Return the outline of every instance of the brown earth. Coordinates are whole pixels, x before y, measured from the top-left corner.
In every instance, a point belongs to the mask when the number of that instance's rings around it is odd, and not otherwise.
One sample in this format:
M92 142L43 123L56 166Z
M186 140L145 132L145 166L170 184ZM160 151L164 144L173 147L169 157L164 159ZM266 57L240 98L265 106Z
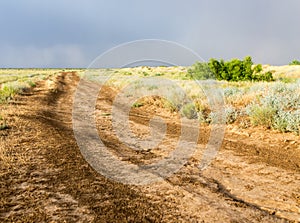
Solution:
M41 82L35 88L25 92L8 105L1 105L1 113L5 114L9 128L0 131L0 222L7 222L300 222L300 150L299 137L292 134L283 134L260 128L251 128L243 129L235 125L228 126L220 153L207 169L200 171L198 165L201 159L201 151L204 147L210 132L209 126L201 126L198 143L200 149L181 170L164 181L144 186L125 185L106 178L92 169L82 156L75 140L72 127L72 107L73 97L79 77L73 72L62 74L52 80ZM130 123L132 131L139 137L147 136L149 121L154 114L163 117L167 124L166 139L157 147L150 151L133 151L118 140L112 128L110 112L112 102L118 91L107 87L102 89L96 108L96 122L100 137L110 150L124 161L138 164L155 162L165 156L172 149L180 134L180 126L177 114L171 113L158 106L148 105L132 109L130 113Z

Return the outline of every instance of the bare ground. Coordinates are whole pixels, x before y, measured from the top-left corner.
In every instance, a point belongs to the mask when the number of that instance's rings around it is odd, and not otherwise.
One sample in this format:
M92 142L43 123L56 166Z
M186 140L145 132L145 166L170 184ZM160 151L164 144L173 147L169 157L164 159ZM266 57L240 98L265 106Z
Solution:
M10 128L0 131L0 222L7 222L300 222L300 150L299 137L292 134L282 134L259 128L241 129L237 126L228 126L221 150L214 162L205 171L200 171L198 167L201 153L197 154L178 172L164 181L145 186L132 186L114 182L95 172L83 158L74 138L72 127L72 104L74 92L79 79L75 73L63 73L51 81L40 82L36 87L16 98L13 104L1 105L1 112L5 114ZM140 152L132 151L119 141L112 129L111 119L109 115L112 101L117 92L110 88L104 88L97 104L97 126L101 137L111 151L123 157L124 162L141 163L152 162L161 158L172 148L172 142L177 139L180 133L180 127L177 115L156 106L149 105L132 109L130 116L132 129L138 136L147 134L149 121L152 114L161 115L167 121L167 140L152 151ZM210 131L208 126L201 126L198 143L200 147L206 144Z

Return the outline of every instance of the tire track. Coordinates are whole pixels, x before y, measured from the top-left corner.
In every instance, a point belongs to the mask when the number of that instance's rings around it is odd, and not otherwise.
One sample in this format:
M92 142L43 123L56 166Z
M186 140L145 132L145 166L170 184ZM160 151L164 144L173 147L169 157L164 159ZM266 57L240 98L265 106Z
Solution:
M227 188L221 177L223 169L218 169L218 162L214 163L211 169L200 173L198 167L199 160L193 158L177 173L165 181L143 186L134 186L124 185L110 180L100 175L91 168L82 156L74 138L72 126L72 107L73 97L79 78L74 72L69 73L63 73L51 81L51 89L46 82L40 82L31 94L20 96L18 100L24 102L17 107L10 107L15 112L19 112L13 128L7 132L9 136L5 136L6 143L14 148L15 153L26 151L27 160L23 163L14 163L18 171L5 170L6 174L1 174L0 195L0 221L5 222L32 222L36 221L43 222L188 222L284 222L288 220L272 215L274 213L263 210L260 206L238 196ZM97 121L97 126L101 129L100 136L104 138L110 148L120 154L130 157L126 162L142 159L153 159L161 156L152 155L147 151L142 154L134 153L120 145L112 130L109 116L101 116ZM98 100L97 109L101 108L101 112L109 112L114 93L111 89L107 88L103 98ZM133 123L139 123L139 128L147 128L144 115L138 112L132 114ZM179 128L171 119L169 139L177 139ZM205 144L205 136L210 133L206 129L200 142Z

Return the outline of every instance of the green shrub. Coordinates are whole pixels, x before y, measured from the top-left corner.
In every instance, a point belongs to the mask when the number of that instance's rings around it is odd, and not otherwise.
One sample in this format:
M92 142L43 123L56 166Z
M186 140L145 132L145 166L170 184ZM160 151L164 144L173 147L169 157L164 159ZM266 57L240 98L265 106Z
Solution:
M149 73L148 73L144 71L143 72L143 76L149 76Z
M218 60L211 58L208 64L208 65L210 69L214 74L217 80L236 81L272 81L274 80L272 74L273 73L269 71L265 73L261 73L262 71L262 65L260 64L253 66L252 58L249 55L242 60L237 59L233 59L230 61L225 61L221 59L219 62Z
M254 74L252 77L252 80L257 81L268 81L266 82L274 81L274 79L271 71L269 71L265 73Z
M300 61L297 60L293 60L293 61L288 64L290 65L300 65Z
M193 79L200 80L211 79L215 79L215 75L214 74L209 67L208 63L202 62L196 62L195 65L194 63L190 69L188 69L188 76Z

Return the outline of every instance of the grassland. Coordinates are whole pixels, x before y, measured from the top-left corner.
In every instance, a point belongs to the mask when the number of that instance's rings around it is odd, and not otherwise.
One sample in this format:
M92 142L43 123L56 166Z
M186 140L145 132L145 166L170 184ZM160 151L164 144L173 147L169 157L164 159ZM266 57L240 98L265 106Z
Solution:
M263 67L264 71L272 71L275 81L273 82L233 82L219 81L218 86L224 93L224 100L226 104L225 112L227 124L236 124L243 128L247 128L251 126L262 126L284 132L293 132L299 135L300 117L300 66L273 66L265 65ZM160 80L166 79L171 80L183 89L185 95L179 94L172 88L165 88L171 96L166 100L162 99L162 106L168 108L173 111L177 111L189 118L198 118L200 122L208 124L212 122L214 115L210 108L203 86L205 86L206 81L198 82L191 80L187 72L188 67L151 67L143 66L142 67L115 69L97 69L85 71L77 69L70 69L67 71L75 71L81 76L86 76L90 79L96 80L119 89L129 85L133 85L135 89L146 90L155 94L155 91L162 88L159 84ZM0 103L5 103L13 98L16 94L20 93L29 88L35 86L36 82L47 79L63 71L62 69L0 69ZM148 98L144 98L132 105L140 107L153 101ZM5 115L0 113L0 129L6 128ZM152 81L146 83L142 80L154 78ZM129 97L137 93L133 91L126 96Z
M282 132L293 132L299 135L300 117L300 66L274 66L264 65L263 72L272 71L275 81L271 82L250 82L252 81L236 82L218 81L218 87L222 90L224 94L226 121L227 124L236 124L240 127L245 128L252 126L262 126ZM158 89L163 89L159 84L160 80L165 79L171 80L180 86L187 95L179 95L175 89L165 87L172 95L169 101L164 100L163 105L171 110L181 112L181 114L189 118L198 118L200 122L211 124L214 115L210 108L204 89L206 85L206 81L199 82L191 79L187 73L188 67L137 67L135 68L91 70L85 74L91 79L98 80L116 88L122 88L130 84L134 86L133 88L155 93ZM144 98L137 102L132 106L143 106L144 104L151 103L151 100ZM138 92L127 93L129 98ZM152 82L146 82L142 80L154 78ZM189 99L193 100L193 105L190 105ZM105 77L104 79L99 78L99 74Z
M49 77L56 74L60 70L52 69L0 69L0 103L2 103L6 102L10 100L17 94L31 87L34 87L36 82L40 80L44 80Z

